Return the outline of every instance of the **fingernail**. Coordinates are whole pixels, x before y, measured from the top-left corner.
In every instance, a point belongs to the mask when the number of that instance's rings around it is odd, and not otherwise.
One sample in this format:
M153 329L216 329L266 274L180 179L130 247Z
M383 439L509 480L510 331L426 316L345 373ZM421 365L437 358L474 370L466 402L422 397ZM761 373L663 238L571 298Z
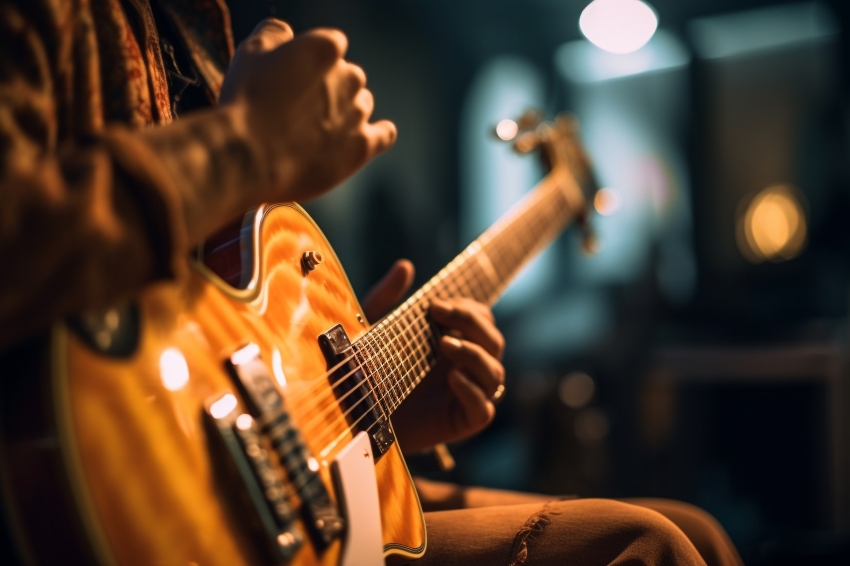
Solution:
M443 339L447 347L451 350L458 350L462 348L462 342L458 339L454 337L450 336L444 336Z

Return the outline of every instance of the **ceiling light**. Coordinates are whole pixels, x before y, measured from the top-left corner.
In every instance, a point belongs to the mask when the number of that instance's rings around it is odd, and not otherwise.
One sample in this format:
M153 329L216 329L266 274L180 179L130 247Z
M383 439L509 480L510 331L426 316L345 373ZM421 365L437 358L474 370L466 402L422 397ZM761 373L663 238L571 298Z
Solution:
M653 8L639 0L594 0L585 8L580 17L579 24L582 33L596 46L606 51L619 54L631 53L643 47L652 37L658 27L658 20Z

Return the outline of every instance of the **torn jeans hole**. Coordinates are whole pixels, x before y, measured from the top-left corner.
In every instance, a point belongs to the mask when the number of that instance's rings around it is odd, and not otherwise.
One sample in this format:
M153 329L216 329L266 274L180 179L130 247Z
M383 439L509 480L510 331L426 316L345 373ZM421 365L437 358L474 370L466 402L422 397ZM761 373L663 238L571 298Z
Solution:
M511 551L511 557L508 566L521 566L525 564L528 557L528 542L537 534L541 533L551 521L550 515L558 513L549 511L550 501L542 507L540 511L529 517L519 530L514 540Z

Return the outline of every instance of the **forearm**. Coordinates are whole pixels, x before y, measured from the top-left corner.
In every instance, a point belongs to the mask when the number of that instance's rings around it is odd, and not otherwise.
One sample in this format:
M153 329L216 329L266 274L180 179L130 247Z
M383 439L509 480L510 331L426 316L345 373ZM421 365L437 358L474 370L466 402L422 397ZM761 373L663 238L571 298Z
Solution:
M261 145L247 133L239 108L235 105L228 105L191 114L168 126L147 130L136 140L112 138L118 143L128 143L128 149L140 141L145 144L168 176L167 182L172 183L179 201L187 244L194 246L236 216L261 203L268 198L270 184L269 167ZM279 191L285 199L288 191Z

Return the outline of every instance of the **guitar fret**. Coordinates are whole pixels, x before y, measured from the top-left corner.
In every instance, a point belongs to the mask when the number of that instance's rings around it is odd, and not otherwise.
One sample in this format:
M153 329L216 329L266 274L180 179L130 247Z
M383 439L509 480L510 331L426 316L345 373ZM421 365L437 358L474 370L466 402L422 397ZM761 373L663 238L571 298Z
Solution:
M398 336L397 329L394 322L387 329L390 336L389 346L393 359L392 383L391 385L395 402L394 411L401 403L402 399L400 385L400 377L403 372L402 359L398 350Z
M392 343L393 338L391 333L392 323L392 315L385 320L384 336L385 340L385 345L383 349L388 355L387 374L389 399L391 404L391 411L393 411L399 406L399 400L396 393L395 374L397 366L397 361L394 349Z
M367 340L365 349L366 353L364 364L368 369L370 375L368 379L371 391L374 392L381 410L385 416L390 413L383 398L383 382L381 373L375 365L374 354L376 345L373 340Z
M375 341L376 353L380 362L382 391L382 399L386 404L390 413L393 409L392 404L392 399L390 395L390 390L388 384L389 378L389 371L390 365L385 354L383 343L386 340L383 329L385 323L382 324L379 328L379 336L376 336Z
M404 326L402 330L406 347L406 365L407 369L405 377L405 382L406 386L405 390L404 397L412 390L415 370L415 342L412 330L413 319L410 317L416 313L408 310L403 317Z

